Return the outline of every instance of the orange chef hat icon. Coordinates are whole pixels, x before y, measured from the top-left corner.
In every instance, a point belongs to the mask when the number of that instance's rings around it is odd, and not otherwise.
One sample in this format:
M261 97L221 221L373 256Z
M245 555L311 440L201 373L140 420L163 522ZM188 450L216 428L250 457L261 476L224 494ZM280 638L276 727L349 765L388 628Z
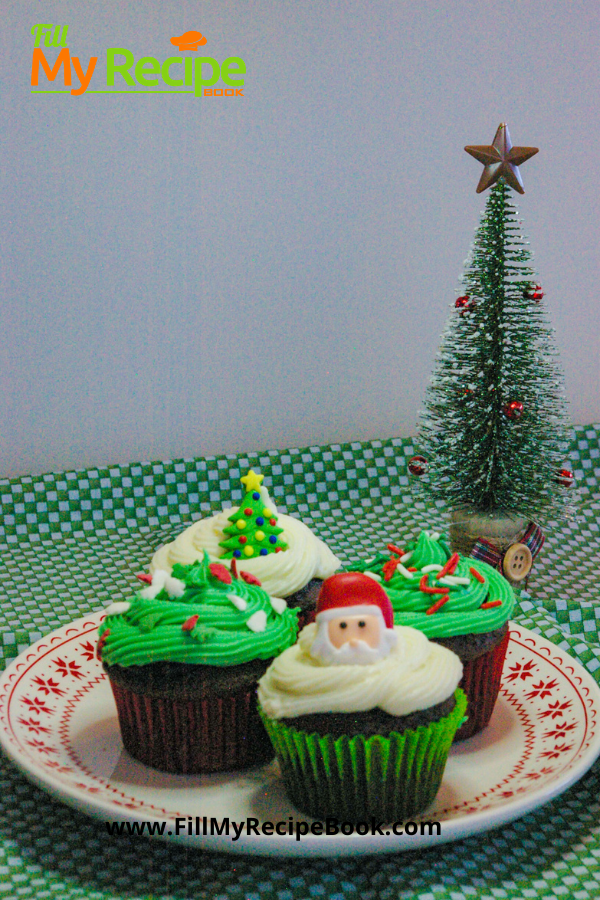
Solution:
M170 39L171 44L178 47L179 51L197 51L199 46L201 46L207 43L207 38L197 31L192 30L184 33L178 37L174 37Z

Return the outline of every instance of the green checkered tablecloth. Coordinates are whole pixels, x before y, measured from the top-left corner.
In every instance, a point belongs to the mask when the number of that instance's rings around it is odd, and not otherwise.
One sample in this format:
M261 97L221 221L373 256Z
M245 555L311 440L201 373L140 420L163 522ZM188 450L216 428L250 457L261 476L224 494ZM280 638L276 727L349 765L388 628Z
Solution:
M134 573L145 567L154 550L194 520L242 498L239 477L251 466L265 474L265 482L279 510L300 516L348 564L393 539L397 541L423 528L446 527L444 510L413 503L407 479L407 460L415 453L410 439L390 440L197 459L145 463L0 481L0 584L0 656L7 662L36 639L70 620L129 595L138 583ZM221 900L360 900L416 897L422 900L573 897L600 898L600 761L580 782L552 803L502 829L429 850L356 859L286 860L215 854L142 838L108 837L101 821L88 818L57 802L30 783L0 754L0 898L210 898ZM516 620L568 650L600 681L600 549L599 528L600 426L576 427L569 456L579 485L577 522L548 529L546 545L519 603Z

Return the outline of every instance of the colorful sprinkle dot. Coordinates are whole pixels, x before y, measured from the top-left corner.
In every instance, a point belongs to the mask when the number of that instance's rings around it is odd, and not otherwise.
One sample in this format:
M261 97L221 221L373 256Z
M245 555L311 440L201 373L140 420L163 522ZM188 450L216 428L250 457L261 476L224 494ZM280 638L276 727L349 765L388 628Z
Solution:
M260 499L260 493L258 492L253 492L252 497L255 501L256 500Z
M270 537L269 535L269 541L271 544L275 544L277 542L277 538L275 535L271 535Z
M265 520L264 519L262 516L258 516L256 519L256 525L260 526L264 525Z
M250 557L254 554L254 550L252 546L248 545L246 545L243 551L245 556Z
M269 521L269 523L271 526L275 526L276 524L276 520L275 518L271 518Z
M269 553L268 552L266 548L261 548L258 555L265 556Z
M241 556L242 555L240 550L238 549L237 549L233 551L233 556L236 558L240 558Z
M269 518L269 517L273 516L273 512L268 508L264 508L263 510L263 514L265 518Z
M243 535L242 534L239 538L239 543L243 545L244 544L246 543L248 539L247 536Z
M252 509L249 507L248 507L244 509L244 515L250 517L252 514Z
M242 519L239 519L236 524L238 529L243 530L246 526L246 520Z
M265 537L265 536L264 532L259 530L255 534L255 539L259 542L263 541Z

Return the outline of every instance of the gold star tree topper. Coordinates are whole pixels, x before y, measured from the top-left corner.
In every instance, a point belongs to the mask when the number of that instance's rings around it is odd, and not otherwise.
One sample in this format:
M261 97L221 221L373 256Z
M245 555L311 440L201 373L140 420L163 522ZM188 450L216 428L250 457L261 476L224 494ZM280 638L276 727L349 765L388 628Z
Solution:
M538 148L532 147L513 147L508 128L505 123L500 123L495 136L492 145L484 145L466 146L464 150L485 165L476 190L477 194L484 191L503 177L509 186L519 193L524 194L523 185L518 167L538 152Z
M259 490L264 477L264 475L256 473L251 468L246 475L239 480L244 484L247 494L252 491Z

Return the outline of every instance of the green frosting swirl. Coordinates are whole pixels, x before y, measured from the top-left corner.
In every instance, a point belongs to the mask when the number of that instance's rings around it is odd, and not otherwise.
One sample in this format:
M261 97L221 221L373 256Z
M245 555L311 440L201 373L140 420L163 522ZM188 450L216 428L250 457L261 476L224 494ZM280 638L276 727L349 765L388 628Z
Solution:
M405 553L413 552L404 566L417 569L409 580L397 567L389 580L385 578L384 567L395 554L381 553L367 562L352 565L354 570L377 574L394 608L394 624L414 627L430 638L486 633L502 626L511 616L515 601L514 593L509 583L491 566L481 561L461 556L453 575L469 579L468 584L444 584L448 589L448 600L436 612L426 613L443 595L423 592L420 586L423 575L427 573L427 586L432 587L441 585L434 572L423 573L423 568L432 565L444 566L451 556L451 551L444 541L424 531L417 539L404 545ZM500 605L480 609L483 603L501 601ZM471 568L477 571L483 579L482 583L470 572Z
M190 565L174 565L171 578L180 580L181 596L173 596L172 580L155 597L143 596L153 592L143 588L134 596L128 609L121 611L123 604L115 604L115 612L108 608L107 615L99 630L99 655L106 665L134 666L164 661L221 666L232 666L258 659L270 660L295 642L297 634L297 611L290 609L277 597L273 604L268 594L258 585L246 583L242 578L231 577L230 583L226 583L228 570L221 564L210 564L207 554L203 560ZM247 623L252 619L251 625L260 630L253 630Z

